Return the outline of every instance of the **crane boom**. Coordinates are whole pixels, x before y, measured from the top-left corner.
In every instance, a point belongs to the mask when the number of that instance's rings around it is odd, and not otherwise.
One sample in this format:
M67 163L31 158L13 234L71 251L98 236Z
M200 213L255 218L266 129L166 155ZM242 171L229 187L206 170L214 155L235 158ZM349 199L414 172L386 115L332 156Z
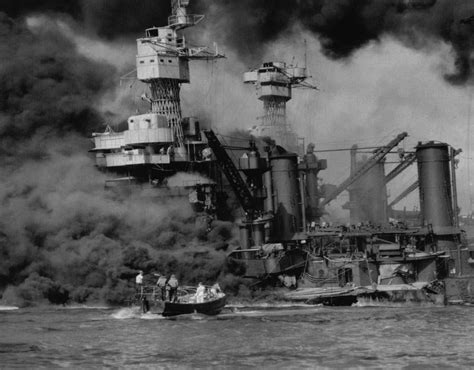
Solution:
M412 164L415 162L416 158L416 154L414 153L409 153L398 166L393 169L390 173L386 175L385 179L385 183L387 183L394 179L397 176Z
M392 207L416 189L419 185L418 179L406 189L397 197L387 206L390 208Z
M209 146L212 150L218 161L218 163L228 180L240 202L241 205L245 212L251 215L254 211L255 207L255 201L246 184L232 160L212 130L203 130L204 133L208 141Z
M321 202L320 206L322 207L326 205L337 197L341 193L345 190L353 183L366 173L375 165L381 160L396 146L405 138L409 135L405 132L400 134L386 145L376 150L376 152L359 168L350 176L344 181L332 192Z

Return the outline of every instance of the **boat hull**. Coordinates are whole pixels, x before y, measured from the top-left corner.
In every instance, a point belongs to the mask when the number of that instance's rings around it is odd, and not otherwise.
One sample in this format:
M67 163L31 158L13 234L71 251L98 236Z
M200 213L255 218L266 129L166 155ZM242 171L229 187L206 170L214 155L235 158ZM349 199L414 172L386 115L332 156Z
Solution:
M201 303L189 303L169 302L165 302L163 310L162 315L166 317L179 315L186 314L198 313L208 315L216 315L220 313L225 306L226 302L226 296L224 295L218 298Z

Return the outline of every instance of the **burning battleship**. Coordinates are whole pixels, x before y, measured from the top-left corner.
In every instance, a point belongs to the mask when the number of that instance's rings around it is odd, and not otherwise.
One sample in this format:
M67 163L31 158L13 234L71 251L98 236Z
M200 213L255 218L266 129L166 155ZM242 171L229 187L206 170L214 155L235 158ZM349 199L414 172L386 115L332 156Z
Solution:
M150 110L146 113L130 116L127 123L129 129L117 133L108 125L104 133L93 133L94 149L97 167L123 177L111 177L105 185L111 187L134 184L147 184L159 190L168 189L167 195L188 195L191 202L196 209L211 214L216 210L216 197L223 194L218 188L221 184L216 162L212 157L202 133L200 123L196 117L183 117L180 102L180 88L182 83L190 83L189 60L212 60L225 57L216 50L212 53L204 47L190 47L181 31L199 23L205 16L186 13L189 1L177 0L172 2L172 14L168 19L168 26L147 28L144 37L137 39L136 78L148 86L149 92L140 97L150 104ZM190 173L184 183L171 187L167 186L166 180L177 173Z
M352 304L365 299L380 299L392 301L449 303L474 302L474 250L470 249L459 226L456 187L455 166L457 150L448 144L433 141L421 142L410 152L399 151L401 163L385 176L385 159L409 134L401 133L386 145L375 149L370 158L356 160L357 147L351 151L351 174L338 186L318 186L318 172L327 169L326 160L316 157L313 144L309 144L304 155L297 154L299 147L296 135L286 121L285 105L291 98L291 86L313 86L306 84L307 72L305 67L292 66L282 62L268 62L244 75L244 82L256 84L259 99L264 102L264 116L251 132L254 137L236 164L214 131L202 129L194 117L182 117L179 98L180 84L190 82L188 61L194 59L213 59L223 57L218 52L210 53L202 48L189 48L179 31L198 23L203 17L186 13L188 1L176 0L172 3L173 12L167 26L148 28L144 37L137 40L137 78L149 86L150 94L142 96L150 105L150 112L129 117L127 130L118 133L110 129L93 137L97 166L127 176L114 179L111 183L137 181L159 186L173 173L190 172L206 175L208 180L203 182L201 177L187 186L193 198L208 211L220 206L215 201L217 186L221 184L223 174L240 204L244 214L238 224L240 232L240 247L228 254L229 263L238 266L242 275L254 281L258 287L286 286L293 289L280 294L283 299L334 305ZM421 207L416 224L394 221L394 212L387 203L386 184L416 161L419 179L397 198L400 199L418 187ZM344 191L349 191L349 202L343 207L350 211L350 224L340 226L328 225L322 221L326 206Z
M259 157L258 153L252 151L239 163L244 172L252 171L252 184L261 184L261 189L255 189L254 194L271 194L262 202L248 194L241 199L247 216L241 226L241 248L232 252L229 258L245 266L246 276L257 280L261 285L277 285L279 281L295 290L282 294L285 299L332 305L346 305L370 299L404 302L424 302L447 303L473 302L472 285L474 281L474 252L467 244L464 232L459 227L457 212L455 169L457 150L445 143L433 142L419 142L412 154L393 171L399 171L415 158L418 168L418 185L421 205L419 225L409 227L406 223L389 221L385 185L393 176L393 172L384 176L383 158L406 137L408 133L402 133L385 146L377 149L371 158L354 167L353 173L340 185L327 194L316 207L310 203L317 195L313 194L317 189L311 176L321 168L310 164L318 163L310 152L299 162L296 154L286 152L278 147L269 150L265 159ZM357 223L336 227L331 227L317 221L322 212L322 207L334 199L341 192L348 189L351 196L351 219ZM360 191L362 184L378 184L383 188L364 193ZM365 222L360 222L362 208L374 202L378 207L371 207L372 213L364 213ZM259 182L256 176L268 180Z

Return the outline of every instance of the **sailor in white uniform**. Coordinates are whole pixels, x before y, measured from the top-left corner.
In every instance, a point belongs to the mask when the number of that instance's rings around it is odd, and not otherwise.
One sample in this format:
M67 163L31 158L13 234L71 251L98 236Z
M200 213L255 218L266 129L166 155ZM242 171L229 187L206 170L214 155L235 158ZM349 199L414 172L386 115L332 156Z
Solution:
M203 303L204 301L206 289L204 285L200 282L198 285L195 296L196 296L196 303Z

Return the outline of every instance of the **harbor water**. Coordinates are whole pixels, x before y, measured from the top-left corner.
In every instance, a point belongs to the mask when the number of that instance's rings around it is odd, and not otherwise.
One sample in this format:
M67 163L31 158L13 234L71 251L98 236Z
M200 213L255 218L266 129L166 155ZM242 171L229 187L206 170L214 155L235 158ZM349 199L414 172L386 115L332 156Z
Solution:
M474 307L466 306L437 307L433 306L349 307L295 306L285 305L271 306L263 303L250 306L232 305L219 315L211 317L194 314L165 319L159 315L143 314L132 308L115 309L102 307L57 307L17 309L4 307L0 309L0 368L59 368L63 367L82 368L254 368L470 368L474 368Z

